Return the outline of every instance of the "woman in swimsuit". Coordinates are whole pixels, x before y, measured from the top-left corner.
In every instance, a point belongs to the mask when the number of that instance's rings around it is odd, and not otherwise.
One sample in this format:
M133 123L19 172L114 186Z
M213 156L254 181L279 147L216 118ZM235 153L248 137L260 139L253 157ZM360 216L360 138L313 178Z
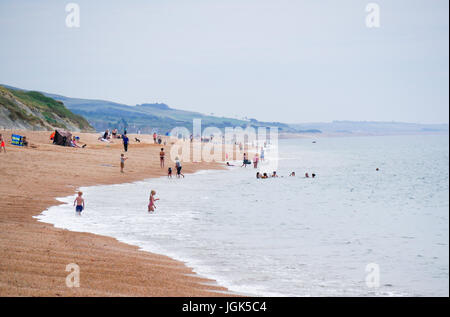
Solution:
M160 167L163 168L164 168L164 161L165 153L163 148L161 148L160 155Z

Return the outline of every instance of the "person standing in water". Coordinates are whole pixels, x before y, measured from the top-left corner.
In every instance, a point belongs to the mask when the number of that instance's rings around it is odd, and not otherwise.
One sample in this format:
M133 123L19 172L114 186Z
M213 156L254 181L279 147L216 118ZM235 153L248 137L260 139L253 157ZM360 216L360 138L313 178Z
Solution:
M72 205L76 206L76 213L77 215L81 215L81 212L84 210L85 206L85 202L83 198L82 199L82 194L84 194L80 191L79 190L78 195L74 201L74 204Z
M161 148L160 155L160 167L163 168L164 168L164 164L165 156L164 148Z
M156 193L154 190L151 190L150 198L149 199L148 212L154 212L155 208L156 208L155 204L155 200L156 201L160 199L154 197Z
M253 159L254 168L257 168L259 159L259 155L260 154L256 153Z
M247 153L244 153L243 156L243 163L241 167L244 167L242 166L246 167L248 162L247 155Z

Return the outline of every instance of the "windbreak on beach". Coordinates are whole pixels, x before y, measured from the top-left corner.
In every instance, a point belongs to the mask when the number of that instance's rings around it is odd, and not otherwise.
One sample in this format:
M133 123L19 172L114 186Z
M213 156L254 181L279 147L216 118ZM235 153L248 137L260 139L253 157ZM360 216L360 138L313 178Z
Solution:
M71 146L71 143L72 135L70 132L62 130L55 130L55 132L53 140L53 144L63 146Z

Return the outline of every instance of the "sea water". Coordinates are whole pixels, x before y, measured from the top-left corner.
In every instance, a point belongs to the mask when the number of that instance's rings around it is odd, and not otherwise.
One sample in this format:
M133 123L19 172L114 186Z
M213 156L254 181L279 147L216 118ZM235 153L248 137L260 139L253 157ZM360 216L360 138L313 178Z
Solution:
M279 140L279 178L255 179L256 170L252 166L240 167L240 162L224 171L202 171L180 179L163 177L133 183L82 188L87 207L81 216L76 216L72 205L75 195L60 199L64 204L50 208L37 217L41 221L51 223L60 228L109 236L151 252L164 254L184 262L202 276L209 277L236 293L266 296L449 296L449 135L420 136L349 137L308 139ZM153 189L157 192L156 212L151 215L147 211L149 192ZM304 172L317 174L315 178L304 178ZM297 172L295 177L287 177L293 171Z

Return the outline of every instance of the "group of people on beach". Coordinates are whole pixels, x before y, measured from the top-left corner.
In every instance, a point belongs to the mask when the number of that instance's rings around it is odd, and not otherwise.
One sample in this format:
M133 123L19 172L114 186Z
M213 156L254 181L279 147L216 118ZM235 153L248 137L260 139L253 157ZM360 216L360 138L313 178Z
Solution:
M255 169L258 168L258 165L260 161L264 161L264 150L265 149L261 148L261 154L257 153L254 155L253 159L253 166ZM247 167L247 165L251 165L252 163L248 158L248 154L244 152L243 157L243 162L241 166L242 167ZM228 161L227 164L228 165L229 165Z
M161 135L158 135L155 131L153 134L153 140L155 144L159 144L159 145L163 143L163 141ZM164 142L164 146L166 143L167 142Z
M184 178L185 177L183 173L181 173L182 167L181 161L180 161L178 155L175 159L175 163L176 175L177 178L183 177ZM160 155L160 167L163 168L165 167L165 155L164 148L161 148ZM172 167L168 167L168 171L167 172L168 178L172 178L173 172Z
M127 152L128 149L129 139L127 135L127 131L126 127L121 135L120 133L119 135L117 127L111 131L108 129L104 130L106 131L97 139L103 142L114 142L111 140L116 139L121 139L124 147L124 151Z
M123 134L122 135L118 133L118 129L116 128L111 131L108 129L107 128L101 137L99 137L99 140L104 141L109 141L112 139L121 139L123 135L127 134L127 131L125 127Z

